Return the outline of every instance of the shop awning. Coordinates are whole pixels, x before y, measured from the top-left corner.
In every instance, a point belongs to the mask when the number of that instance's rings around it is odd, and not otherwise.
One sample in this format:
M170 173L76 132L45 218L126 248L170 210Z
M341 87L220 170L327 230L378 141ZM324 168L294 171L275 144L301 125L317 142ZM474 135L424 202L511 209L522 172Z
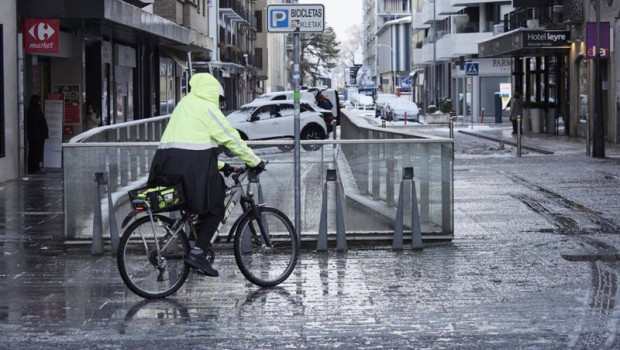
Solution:
M19 12L22 18L54 18L62 20L78 20L75 25L81 25L81 21L97 21L110 24L121 31L117 37L130 40L130 35L126 35L127 30L132 31L137 31L146 36L157 37L161 43L182 51L206 51L213 50L213 40L205 35L148 12L144 11L121 0L31 0L18 2Z
M546 56L558 54L565 54L570 48L570 31L566 30L543 30L537 29L519 28L519 29L495 36L488 40L478 43L478 54L480 58L497 57L527 57Z

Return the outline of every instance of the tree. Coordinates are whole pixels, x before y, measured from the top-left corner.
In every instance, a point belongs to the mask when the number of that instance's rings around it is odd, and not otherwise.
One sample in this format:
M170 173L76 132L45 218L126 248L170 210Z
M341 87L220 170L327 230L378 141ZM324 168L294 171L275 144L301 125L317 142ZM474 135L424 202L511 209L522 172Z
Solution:
M317 34L313 34L305 35L300 38L300 84L304 85L304 79L309 79L315 87L318 80L336 66L336 60L340 51L338 47L340 44L336 39L336 35L332 27L327 27L324 32Z

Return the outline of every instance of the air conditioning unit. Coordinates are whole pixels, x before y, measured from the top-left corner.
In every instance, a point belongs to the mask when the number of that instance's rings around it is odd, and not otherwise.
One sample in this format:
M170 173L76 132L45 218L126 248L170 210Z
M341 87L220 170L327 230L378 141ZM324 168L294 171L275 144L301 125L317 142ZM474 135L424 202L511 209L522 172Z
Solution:
M504 24L495 24L493 28L493 33L494 35L498 35L502 33L504 33Z

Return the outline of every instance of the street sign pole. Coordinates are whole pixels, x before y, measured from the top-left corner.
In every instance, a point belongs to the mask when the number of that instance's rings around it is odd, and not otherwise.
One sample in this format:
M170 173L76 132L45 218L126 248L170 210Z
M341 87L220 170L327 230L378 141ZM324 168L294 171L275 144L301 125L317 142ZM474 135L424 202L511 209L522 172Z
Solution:
M268 24L267 28L269 33L278 33L293 34L293 66L292 77L294 89L293 99L294 103L294 184L295 216L294 223L297 236L301 237L301 198L300 200L301 186L300 155L300 74L300 33L320 33L324 31L325 25L325 20L324 16L325 12L324 5L316 4L309 5L293 4L267 5L268 20Z
M295 183L294 187L295 207L295 227L297 236L301 239L301 201L300 197L301 187L300 180L301 176L300 167L300 56L299 29L293 35L293 48L294 52L293 73L294 95L293 93L294 103L294 171Z

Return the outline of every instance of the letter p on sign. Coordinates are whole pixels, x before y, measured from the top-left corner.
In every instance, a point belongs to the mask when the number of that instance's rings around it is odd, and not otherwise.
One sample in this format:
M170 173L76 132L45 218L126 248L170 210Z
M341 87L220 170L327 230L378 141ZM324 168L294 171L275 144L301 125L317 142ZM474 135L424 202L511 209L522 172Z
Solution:
M272 10L270 15L271 23L271 27L274 28L286 28L289 26L288 21L288 11L282 10L276 9L278 10Z

